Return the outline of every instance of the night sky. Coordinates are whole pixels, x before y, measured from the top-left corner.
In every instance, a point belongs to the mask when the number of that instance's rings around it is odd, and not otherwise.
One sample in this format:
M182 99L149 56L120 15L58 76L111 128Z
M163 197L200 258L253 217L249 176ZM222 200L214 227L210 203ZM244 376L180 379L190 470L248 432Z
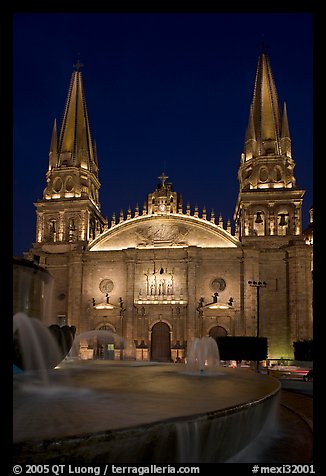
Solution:
M165 171L175 191L182 194L184 208L189 201L192 211L197 204L200 214L205 205L208 215L213 207L217 218L221 212L225 222L230 217L234 231L233 215L239 187L237 176L251 101L258 58L264 44L269 56L281 106L286 100L292 144L292 156L296 164L294 171L298 187L305 190L303 209L304 228L309 222L309 209L312 205L313 128L313 14L296 12L288 13L18 13L13 16L13 256L19 256L30 249L35 239L36 212L33 203L43 197L52 129L55 117L60 127L74 62L80 56L92 137L96 141L99 166L101 212L110 219L123 208L125 215L129 206L134 210L137 203L142 207L148 193L154 191L160 174Z

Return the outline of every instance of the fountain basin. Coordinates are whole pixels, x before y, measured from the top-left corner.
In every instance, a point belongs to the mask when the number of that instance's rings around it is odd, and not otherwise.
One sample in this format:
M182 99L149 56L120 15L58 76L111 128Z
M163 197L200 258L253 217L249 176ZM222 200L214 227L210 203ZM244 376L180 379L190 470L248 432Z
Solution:
M163 364L116 361L79 361L73 364L63 363L60 369L50 371L51 386L41 389L31 383L32 377L25 372L14 376L14 460L16 464L33 463L84 463L93 464L122 462L131 464L224 462L253 440L275 417L280 385L276 379L245 369L231 369L218 367L216 378L199 374L195 376L184 373L181 364Z
M22 312L31 317L38 318L47 325L52 324L54 316L51 315L54 279L47 269L32 261L23 258L13 257L13 314Z

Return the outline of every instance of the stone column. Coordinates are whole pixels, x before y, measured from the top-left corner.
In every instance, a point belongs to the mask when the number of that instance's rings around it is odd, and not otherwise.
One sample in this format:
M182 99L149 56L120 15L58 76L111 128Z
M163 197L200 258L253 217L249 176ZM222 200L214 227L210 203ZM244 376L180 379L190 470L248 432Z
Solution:
M289 311L290 333L290 343L297 340L307 339L311 339L313 334L312 298L313 291L312 286L310 263L311 259L311 248L302 242L293 241L288 248L287 253L287 257L288 265L287 269L288 277L288 293Z
M124 302L124 311L121 324L122 324L123 337L126 341L124 352L124 359L131 360L136 359L134 340L137 339L137 326L134 325L135 320L137 319L136 310L134 303L135 268L135 251L131 250L127 250L125 253L126 275L126 294L123 298Z
M44 213L42 212L38 212L37 215L36 234L36 239L38 243L42 243L44 239Z
M82 305L83 268L82 254L77 252L72 251L69 256L68 263L68 286L67 309L67 317L68 325L72 325L76 326L77 334L79 334L88 330L87 314L83 312Z
M249 286L248 281L251 280L260 280L259 271L259 251L251 249L244 250L243 257L242 274L243 286L241 291L241 282L240 285L240 292L242 292L243 298L243 326L245 330L245 335L256 336L257 326L257 296L256 289Z
M199 315L197 309L200 296L197 296L196 287L196 269L198 265L198 250L194 247L189 247L187 253L188 254L187 261L187 277L188 297L187 320L187 325L185 331L185 338L188 342L191 340L191 336L198 337L200 336L200 328Z

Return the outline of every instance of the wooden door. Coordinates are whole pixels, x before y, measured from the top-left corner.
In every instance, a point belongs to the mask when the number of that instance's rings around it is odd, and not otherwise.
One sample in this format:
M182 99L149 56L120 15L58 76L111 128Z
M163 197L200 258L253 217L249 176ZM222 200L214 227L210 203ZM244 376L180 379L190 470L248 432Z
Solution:
M170 335L170 331L169 327L166 323L160 322L153 326L152 330L151 349L151 360L155 361L170 362L171 360L171 352Z

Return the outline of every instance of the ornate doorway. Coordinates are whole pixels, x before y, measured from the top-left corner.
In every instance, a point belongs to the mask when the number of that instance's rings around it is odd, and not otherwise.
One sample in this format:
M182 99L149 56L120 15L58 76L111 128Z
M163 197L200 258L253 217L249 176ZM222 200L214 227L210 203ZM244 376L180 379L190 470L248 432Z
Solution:
M152 329L151 346L151 360L155 361L170 362L171 360L171 354L170 331L169 327L166 323L160 322L154 325Z

